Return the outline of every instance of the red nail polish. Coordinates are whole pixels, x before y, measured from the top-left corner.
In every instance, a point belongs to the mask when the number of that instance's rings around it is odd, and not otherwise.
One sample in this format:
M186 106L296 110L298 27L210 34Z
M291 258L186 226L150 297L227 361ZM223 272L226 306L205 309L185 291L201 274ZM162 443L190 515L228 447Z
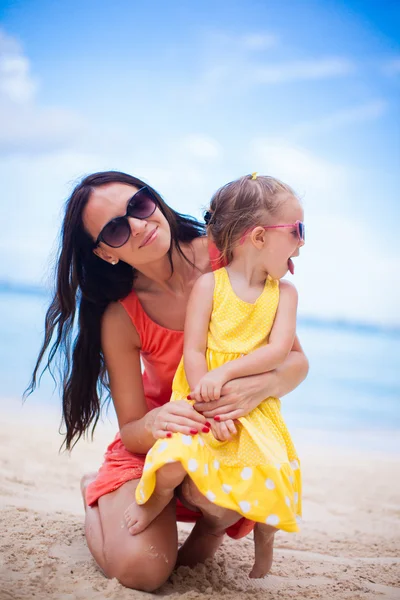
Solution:
M211 423L207 421L205 422L205 426L210 428L211 427Z
M170 432L169 431L166 435L167 438L171 438L172 437L172 433Z
M195 429L190 429L190 433L193 435L195 435L199 432Z
M202 430L203 433L209 433L210 429L207 427L203 427Z
M187 399L191 400L192 398L190 394L187 396Z
M220 416L219 417L218 415L214 417L214 420L218 422L220 422L221 419Z

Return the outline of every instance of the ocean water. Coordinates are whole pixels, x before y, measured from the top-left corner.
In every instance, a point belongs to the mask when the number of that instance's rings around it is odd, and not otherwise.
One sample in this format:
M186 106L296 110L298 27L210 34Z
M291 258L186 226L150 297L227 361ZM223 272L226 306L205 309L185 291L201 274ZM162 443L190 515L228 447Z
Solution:
M379 446L390 444L394 448L400 424L400 332L359 329L341 325L334 327L320 322L316 324L305 323L300 320L298 330L301 342L310 362L310 371L307 379L293 392L282 400L282 411L290 429L325 432L323 437L331 435L341 436L348 443L351 437L368 434L365 440L381 439ZM21 397L28 382L42 338L47 299L43 296L0 292L0 395L1 399ZM60 401L51 379L46 373L39 388L28 400L30 404L42 407L59 406Z

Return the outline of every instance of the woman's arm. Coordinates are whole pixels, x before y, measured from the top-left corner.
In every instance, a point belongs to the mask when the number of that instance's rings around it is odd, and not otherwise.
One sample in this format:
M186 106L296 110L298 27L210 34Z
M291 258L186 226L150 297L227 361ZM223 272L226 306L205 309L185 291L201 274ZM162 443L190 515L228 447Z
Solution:
M129 451L137 453L146 453L154 443L155 439L167 435L163 425L168 422L168 431L179 431L186 434L190 434L190 429L201 429L204 425L206 419L194 410L187 402L177 403L169 403L159 408L148 411L143 385L140 360L140 339L134 326L126 312L120 303L112 303L107 309L102 320L102 349L109 377L111 393L118 420L122 442Z
M296 334L292 349L285 361L278 367L274 370L256 377L260 378L260 385L262 390L268 392L266 397L270 396L280 398L288 394L298 387L302 381L306 378L309 370L309 363Z
M197 403L193 406L207 418L212 418L219 415L222 421L229 419L235 419L248 414L267 397L276 397L280 398L294 390L307 377L309 366L308 361L296 335L292 349L285 361L276 369L267 373L240 378L230 381L223 386L221 398L217 401Z

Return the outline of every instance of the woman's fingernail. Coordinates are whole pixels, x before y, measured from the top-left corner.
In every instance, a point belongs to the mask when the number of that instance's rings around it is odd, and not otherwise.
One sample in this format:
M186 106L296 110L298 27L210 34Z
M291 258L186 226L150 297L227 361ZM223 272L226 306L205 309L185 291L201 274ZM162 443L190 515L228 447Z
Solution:
M171 438L172 437L172 433L170 432L169 431L166 435L167 438Z
M211 423L207 421L205 422L205 426L210 428L211 427Z
M218 415L214 417L214 420L218 422L220 422L221 419L220 416L219 417Z
M190 433L193 435L197 434L199 432L195 429L190 429Z
M192 398L190 394L187 396L187 399L191 400Z
M210 430L209 427L203 427L202 430L203 433L209 433Z

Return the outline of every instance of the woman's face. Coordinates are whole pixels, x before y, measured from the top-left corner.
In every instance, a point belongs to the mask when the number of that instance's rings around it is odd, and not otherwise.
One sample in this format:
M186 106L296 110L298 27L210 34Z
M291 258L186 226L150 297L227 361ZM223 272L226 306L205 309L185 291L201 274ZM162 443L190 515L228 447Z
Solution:
M158 260L166 255L170 247L171 241L170 228L168 222L157 206L152 215L145 219L139 219L132 217L127 217L130 227L131 234L125 244L118 248L113 248L102 242L94 249L94 253L104 260L112 264L122 260L135 268ZM106 224L113 219L126 214L128 202L139 188L125 184L114 182L94 189L83 212L83 223L86 230L95 241Z

